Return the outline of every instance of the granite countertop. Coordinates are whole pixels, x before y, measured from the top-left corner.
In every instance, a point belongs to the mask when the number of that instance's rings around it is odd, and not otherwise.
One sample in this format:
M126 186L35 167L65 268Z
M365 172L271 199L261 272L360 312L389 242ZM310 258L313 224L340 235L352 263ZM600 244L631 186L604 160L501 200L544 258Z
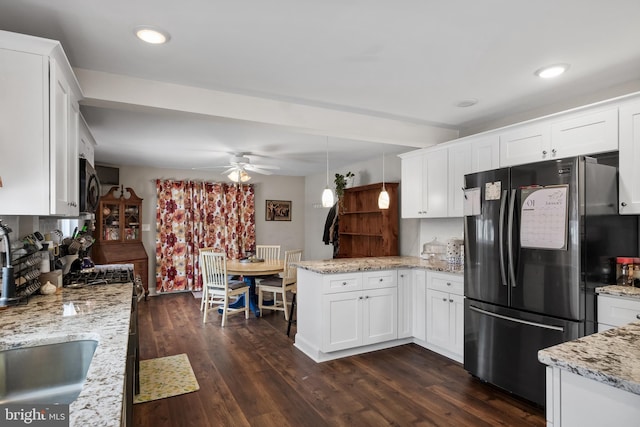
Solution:
M596 293L601 294L605 294L609 295L618 296L628 297L640 299L640 288L629 286L612 285L608 286L600 287L596 288Z
M0 325L0 350L87 339L98 340L98 345L88 371L86 380L78 399L70 404L70 426L120 426L122 410L132 296L132 284L113 284L91 286L79 289L62 289L52 295L36 295L31 297L26 305L8 307L2 310L2 321ZM62 315L65 311L74 315Z
M573 341L567 342L539 351L538 356L539 361L547 365L560 368L607 385L640 395L640 322L634 322L624 326L587 336Z
M298 262L293 265L299 268L322 274L351 273L349 272L384 270L407 268L419 268L462 275L464 271L462 265L453 265L446 262L432 262L418 257L404 256L391 256L389 257L342 258L338 259L307 261Z

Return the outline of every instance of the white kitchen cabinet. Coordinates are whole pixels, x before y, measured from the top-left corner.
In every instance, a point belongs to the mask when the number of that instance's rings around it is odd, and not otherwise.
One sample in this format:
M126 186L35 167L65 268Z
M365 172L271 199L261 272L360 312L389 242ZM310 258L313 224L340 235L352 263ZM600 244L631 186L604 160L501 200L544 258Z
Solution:
M361 274L361 284L362 290L349 290L349 284L339 287L334 286L324 287L332 289L330 293L323 295L322 302L322 311L325 317L323 321L323 329L322 352L331 352L397 339L397 273L394 269L389 271L365 272ZM357 274L350 276L357 281ZM333 280L329 276L325 282Z
M464 176L472 171L471 144L465 141L463 142L454 144L448 146L448 184L447 201L448 205L447 214L448 217L463 217L463 207L464 195L463 191L464 185Z
M604 109L583 111L552 119L546 119L534 124L516 127L500 134L500 166L504 167L540 161L549 160L614 151L618 149L618 107Z
M605 294L599 294L597 297L597 312L598 332L617 327L636 321L640 320L640 299L627 297L616 296Z
M422 342L423 346L426 345L426 317L427 313L426 300L426 270L414 270L412 287L413 289L413 326L412 324L413 335L415 339Z
M0 129L0 138L3 154L0 159L0 176L3 185L0 191L0 214L15 215L77 215L79 194L77 148L80 89L59 43L54 41L12 33L0 31L0 61L3 71L0 81L0 109L4 124Z
M640 214L640 105L640 101L636 101L631 102L627 102L620 107L619 114L620 123L619 124L619 214Z
M464 348L464 312L463 279L460 275L427 271L426 310L427 315L426 326L426 337L427 347L439 353L458 361L462 363Z
M78 156L85 159L93 166L95 166L95 149L96 143L94 138L83 117L81 115L80 120L79 134L78 149Z
M552 159L554 154L551 152L550 135L550 131L548 123L541 123L527 126L518 127L500 134L500 166L504 167Z
M435 149L421 150L401 156L402 160L402 218L429 218L446 217L448 208L447 201L448 185L447 187L448 171L447 147L440 147Z
M473 173L496 169L500 167L500 142L498 134L490 134L468 140L471 150L471 172Z
M407 338L412 337L413 315L413 303L414 299L413 288L413 270L407 269L402 269L397 271L397 278L398 282L397 286L398 302L398 338Z
M554 158L564 158L581 155L588 155L618 150L618 109L615 107L602 110L576 113L572 114L566 118L551 123L551 153L555 153Z

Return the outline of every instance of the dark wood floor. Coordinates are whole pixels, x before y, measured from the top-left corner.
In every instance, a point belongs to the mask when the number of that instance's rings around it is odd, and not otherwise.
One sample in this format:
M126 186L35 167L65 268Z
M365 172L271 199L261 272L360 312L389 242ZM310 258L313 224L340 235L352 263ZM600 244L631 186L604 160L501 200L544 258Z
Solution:
M214 313L203 326L199 302L189 293L148 298L139 304L141 359L187 353L200 386L197 392L156 401L134 405L134 423L138 426L379 426L434 426L543 426L545 422L543 410L508 395L471 377L461 365L413 344L318 364L293 347L293 339L286 336L286 323L281 313L268 314L259 320L252 316L247 322L241 314L230 317L224 329L220 327L220 316Z

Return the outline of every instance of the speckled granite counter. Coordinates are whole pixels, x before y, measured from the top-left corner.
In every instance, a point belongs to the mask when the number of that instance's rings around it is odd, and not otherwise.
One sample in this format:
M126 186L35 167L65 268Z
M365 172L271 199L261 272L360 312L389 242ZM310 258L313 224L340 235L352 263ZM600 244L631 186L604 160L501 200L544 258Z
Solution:
M463 275L463 270L462 265L454 265L443 262L431 262L418 257L404 256L392 256L390 257L343 258L338 259L307 261L302 261L294 264L294 266L317 273L324 274L333 274L354 272L410 268L419 268Z
M588 336L572 341L564 343L538 351L538 357L539 361L549 366L557 367L595 381L640 395L640 322L635 322L628 325Z
M633 287L629 286L625 286L611 285L612 286L607 286L596 288L596 293L612 295L617 296L630 297L640 299L640 288Z
M1 311L0 334L0 350L6 349L86 339L98 340L98 344L81 393L76 401L70 405L70 426L120 426L122 409L131 306L132 284L93 285L80 289L64 289L60 292L52 295L39 295L31 297L27 305L6 308ZM75 315L63 315L69 312Z

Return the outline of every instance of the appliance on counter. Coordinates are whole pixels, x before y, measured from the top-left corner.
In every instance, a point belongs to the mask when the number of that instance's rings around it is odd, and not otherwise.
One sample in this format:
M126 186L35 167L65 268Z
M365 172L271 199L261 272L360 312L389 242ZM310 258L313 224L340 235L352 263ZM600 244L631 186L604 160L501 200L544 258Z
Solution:
M617 171L615 167L597 163L595 159L580 157L531 164L465 175L465 258L464 262L465 326L464 368L472 375L540 405L545 405L545 368L537 359L538 350L596 332L594 288L610 283L615 274L610 267L610 258L621 253L636 253L638 249L638 219L634 216L620 216L617 212Z
M100 182L97 173L91 164L85 158L79 158L79 169L80 173L79 180L80 184L79 195L79 212L94 214L97 208L100 196Z

